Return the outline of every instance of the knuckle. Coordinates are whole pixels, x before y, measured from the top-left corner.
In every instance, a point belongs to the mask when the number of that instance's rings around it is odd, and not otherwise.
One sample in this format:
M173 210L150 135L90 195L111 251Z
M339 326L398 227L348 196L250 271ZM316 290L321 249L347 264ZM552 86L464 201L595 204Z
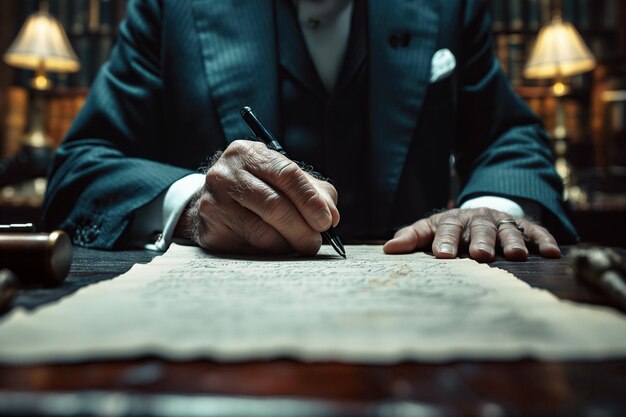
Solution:
M291 217L289 210L286 209L284 204L283 197L276 193L270 193L263 200L261 209L262 217L267 219L269 223L277 225L287 224Z
M306 207L309 207L316 211L326 209L326 205L321 198L319 192L313 187L306 187L300 191L302 204Z
M442 228L438 228L435 235L435 240L441 241L442 240L448 241L452 240L457 241L460 235L459 230L459 229Z
M225 151L224 150L223 156L228 157L244 154L248 153L250 150L250 146L253 142L245 140L235 140L229 144Z
M313 202L315 202L315 200L319 200L320 195L319 194L319 193L314 187L310 186L304 186L300 191L300 195L304 203Z
M443 226L447 229L450 228L459 229L463 228L463 223L459 217L457 216L446 216L441 219L439 223L439 227Z
M281 197L277 194L272 192L267 195L263 200L262 209L264 213L271 214L277 212L281 204Z
M481 208L477 208L476 211L478 217L486 218L490 218L492 215L492 209L484 207L479 207Z
M472 229L479 229L491 231L495 231L497 230L496 226L491 218L482 215L474 216L471 222Z
M257 167L262 165L264 161L270 158L266 153L269 150L262 144L246 140L238 140L231 143L222 156L226 156L229 160L245 169L249 169L251 167Z
M226 148L223 152L222 157L223 158L229 158L234 156L235 155L239 155L241 151L241 145L239 141L232 141Z
M473 246L483 245L494 246L496 242L496 241L495 237L494 237L482 235L480 236L476 236L472 238L471 239L471 243L469 243Z
M452 208L454 209L450 209L446 210L446 209L440 211L435 215L440 218L451 217L455 217L459 218L464 214L466 210L458 208Z
M434 242L441 243L449 243L454 244L458 242L458 238L456 234L444 233L446 234L442 234L438 235Z
M206 175L206 183L213 187L219 184L226 184L232 182L230 174L227 168L221 164L216 164L210 169L208 171Z
M320 195L319 191L310 181L298 165L291 161L283 159L280 159L274 162L274 174L276 183L279 188L287 193L294 202L299 206L309 206L315 209L325 209L326 205Z
M407 227L421 234L425 235L429 233L434 232L432 222L428 219L420 219L411 226Z
M337 204L338 200L338 193L335 187L331 184L327 182L322 182L323 186L325 190L329 195L334 203Z
M293 225L294 218L293 213L289 210L284 210L276 210L268 216L269 222L277 227L285 229Z
M302 172L298 166L293 162L283 158L277 158L273 163L273 167L275 174L277 180L281 183L287 185L297 183L299 184L303 182L303 177Z

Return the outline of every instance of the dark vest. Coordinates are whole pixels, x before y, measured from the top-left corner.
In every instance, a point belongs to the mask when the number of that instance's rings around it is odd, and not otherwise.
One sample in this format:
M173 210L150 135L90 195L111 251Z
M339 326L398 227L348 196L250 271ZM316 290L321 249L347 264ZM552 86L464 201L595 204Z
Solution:
M327 92L316 70L298 23L295 10L290 0L277 0L276 19L278 30L280 66L281 118L282 125L280 135L287 151L293 159L312 165L322 176L329 178L339 193L339 209L342 217L338 230L342 236L350 238L366 237L374 229L370 212L370 195L367 189L370 171L367 166L369 141L367 129L368 111L367 40L366 1L355 0L348 45L334 91Z

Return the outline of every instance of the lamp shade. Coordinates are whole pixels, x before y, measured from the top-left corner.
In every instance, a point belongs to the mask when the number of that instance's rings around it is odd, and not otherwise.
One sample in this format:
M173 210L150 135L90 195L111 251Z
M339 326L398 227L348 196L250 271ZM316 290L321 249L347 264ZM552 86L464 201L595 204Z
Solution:
M24 24L15 40L4 55L5 63L15 67L27 69L39 69L52 72L77 72L80 68L80 63L70 44L62 25L45 11L41 11L31 15Z
M525 68L524 75L528 78L542 79L549 78L557 78L575 75L589 71L595 68L596 64L595 58L576 29L571 23L563 22L560 18L556 18L549 24L540 30L538 37Z

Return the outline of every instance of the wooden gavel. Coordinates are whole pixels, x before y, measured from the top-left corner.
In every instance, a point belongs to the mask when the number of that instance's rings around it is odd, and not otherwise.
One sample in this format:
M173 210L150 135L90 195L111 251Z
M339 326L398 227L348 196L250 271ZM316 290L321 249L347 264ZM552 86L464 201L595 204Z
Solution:
M34 233L34 228L30 223L21 225L0 225L0 312L9 307L19 287L23 285L30 286L43 286L48 287L60 285L68 275L71 266L73 247L69 237L64 231L54 231L50 233Z
M0 227L0 268L7 268L19 277L20 282L28 285L55 286L61 284L68 275L72 259L72 244L68 235L64 232L59 230L49 233L29 233L15 232L3 233Z

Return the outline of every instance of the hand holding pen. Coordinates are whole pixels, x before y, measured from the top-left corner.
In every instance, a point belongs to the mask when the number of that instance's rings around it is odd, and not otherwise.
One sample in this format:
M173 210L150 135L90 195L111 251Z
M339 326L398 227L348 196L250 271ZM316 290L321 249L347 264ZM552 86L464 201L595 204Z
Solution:
M244 254L273 253L281 254L295 252L308 256L316 255L322 244L322 234L339 222L339 213L337 209L337 192L331 184L314 178L305 172L294 162L260 142L245 140L235 140L221 154L215 156L206 173L204 186L186 208L177 225L175 235L190 238L199 245L211 251L218 252Z
M265 143L268 148L276 151L288 159L289 157L286 152L275 137L265 128L250 108L246 106L241 111L241 115L255 135ZM322 235L338 254L345 258L346 258L345 250L339 237L336 233L332 224L329 229L322 231Z

